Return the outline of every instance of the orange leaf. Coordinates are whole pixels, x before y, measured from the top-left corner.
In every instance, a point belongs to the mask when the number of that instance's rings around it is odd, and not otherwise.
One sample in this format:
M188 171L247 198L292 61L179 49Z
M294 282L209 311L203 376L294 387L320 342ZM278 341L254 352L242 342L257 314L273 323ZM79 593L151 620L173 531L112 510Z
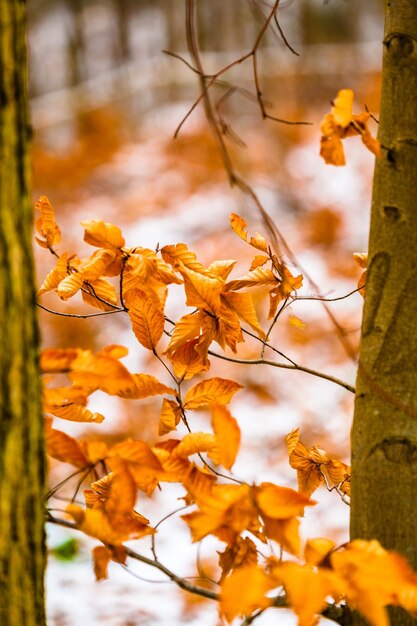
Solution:
M324 159L326 164L331 164L337 166L344 166L346 163L343 144L339 136L335 135L331 137L323 136L320 142L320 156Z
M184 287L186 295L186 305L202 309L208 309L213 315L217 314L220 308L220 295L223 285L223 280L199 273L185 267L178 268L184 279Z
M103 546L95 546L92 551L94 573L97 581L104 580L108 578L108 564L111 559L111 552L107 547Z
M168 355L169 355L179 348L185 342L199 337L203 317L205 313L199 312L196 313L188 314L182 317L176 324L171 336L170 342L166 351Z
M191 252L185 244L180 243L175 245L170 245L164 246L161 250L161 255L165 262L176 267L180 263L185 267L200 273L205 273L205 269L202 264L198 262L195 253Z
M272 599L265 597L267 593L276 586L269 576L257 565L248 566L240 568L234 571L226 578L221 587L220 606L221 612L230 624L236 616L250 616L255 610L264 609L271 605Z
M62 462L70 464L78 468L83 468L88 465L88 461L86 457L83 453L77 441L73 438L65 433L51 427L51 420L46 420L45 438L47 449L47 453L54 458Z
M246 242L263 252L268 253L268 246L266 241L264 237L258 233L254 233L256 234L248 240L248 235L245 229L246 229L247 224L245 220L236 214L232 213L230 216L230 223L232 228L237 235Z
M84 279L82 273L78 272L75 272L68 275L62 280L60 282L57 288L57 294L62 300L66 300L70 298L76 294L81 288L83 284Z
M40 358L40 368L42 373L61 373L69 371L71 364L77 357L80 351L79 349L69 348L65 349L53 348L42 350Z
M183 403L185 409L196 409L214 405L215 404L228 404L233 396L242 386L234 381L217 377L202 381L193 386L186 394Z
M228 410L225 406L215 405L212 410L212 423L214 432L216 436L217 448L208 454L216 464L220 464L230 471L234 463L239 449L241 436L240 429L235 418L233 418Z
M127 305L129 308L129 315L134 333L139 342L146 348L154 351L163 333L165 320L163 313L148 297L144 291L135 288L130 290L127 297Z
M293 609L299 620L298 622L299 626L312 626L317 623L317 616L326 606L326 597L332 595L338 598L343 592L343 583L339 576L327 569L317 569L310 566L287 562L275 568L273 572L284 586L289 605Z
M117 395L129 399L142 399L153 396L165 394L176 395L176 393L174 389L161 383L153 376L145 374L131 374L131 384L127 387L120 390Z
M325 538L316 538L307 540L304 550L304 558L307 564L315 566L320 565L323 560L328 556L335 546L335 544L332 540Z
M352 120L352 111L354 95L353 90L349 89L344 89L339 91L337 96L334 101L334 105L332 109L332 113L335 123L343 128L347 128Z
M263 255L256 255L253 259L251 265L249 269L250 272L258 267L259 267L263 266L266 262L270 260L271 259L267 256Z
M120 395L127 390L134 386L134 381L132 376L128 370L121 364L117 358L112 357L110 353L102 352L94 355L89 351L82 351L71 364L71 372L69 376L71 380L79 386L92 390L99 389L112 395Z
M68 272L67 263L68 265L68 254L64 252L59 258L56 263L54 268L49 272L37 293L37 296L40 296L52 290L56 289L62 280L67 276Z
M197 432L193 433L187 433L174 451L173 456L181 457L185 458L197 453L206 452L212 450L217 444L215 435L208 433Z
M247 293L243 293L227 292L221 296L231 310L235 312L240 319L248 324L257 333L259 337L264 338L265 334L259 323L251 294Z
M219 553L219 565L222 570L222 576L219 583L221 583L230 571L241 567L252 566L256 565L258 561L258 555L256 546L252 540L247 537L243 538L239 536L236 541L232 546L227 546L223 553Z
M71 421L82 422L92 422L101 423L105 419L103 415L99 413L90 411L83 406L74 404L65 406L57 407L50 407L48 412L55 416Z
M417 576L411 569L405 558L394 552L388 552L375 540L370 541L356 540L349 543L344 550L333 552L330 557L331 564L336 573L346 582L346 601L353 608L359 610L368 621L375 626L389 626L389 621L385 605L400 605L412 612L417 611Z
M153 533L153 529L147 525L126 516L122 527L119 523L114 528L110 517L103 511L99 509L83 508L77 505L72 504L67 507L67 512L72 516L76 523L78 529L91 536L98 538L104 543L113 545L117 545L130 539L137 539Z
M55 244L61 243L61 233L59 228L55 221L55 216L54 211L47 197L45 196L41 196L34 206L36 210L40 211L41 216L35 220L35 227L38 232L44 239L44 241L38 238L35 238L37 242L41 247L50 248Z
M100 220L92 220L90 221L82 221L81 225L85 228L84 241L92 245L100 248L104 248L112 250L118 250L125 245L125 241L122 235L120 228L110 223L106 223Z
M300 523L298 519L294 517L286 519L273 519L262 513L262 517L264 524L264 532L267 537L275 541L284 549L296 556L300 556L300 547L301 543L299 533L299 529Z
M276 276L271 270L258 267L242 277L228 282L224 287L225 291L239 290L244 287L250 287L266 285L275 285L279 282Z
M287 519L291 517L299 516L303 515L305 506L314 506L316 502L290 488L277 486L272 483L266 482L255 488L255 493L256 501L261 512L273 519Z
M110 282L103 278L100 278L83 284L83 291L81 292L84 303L104 311L110 311L114 309L118 302L118 298L115 287Z
M381 156L381 146L379 141L371 135L369 131L365 130L361 135L362 141L367 148L378 158L382 157Z
M181 408L175 401L164 399L163 401L162 408L159 421L159 435L162 436L173 430L175 430L181 418Z
M186 341L176 349L169 351L168 356L174 367L174 372L178 379L183 380L189 380L195 375L208 370L210 366L210 363L208 359L204 360L200 352L195 348L198 346L200 339L193 339Z
M93 281L103 276L107 268L114 260L116 256L116 252L114 250L106 249L101 249L96 251L87 259L81 264L80 270L83 274L86 281Z

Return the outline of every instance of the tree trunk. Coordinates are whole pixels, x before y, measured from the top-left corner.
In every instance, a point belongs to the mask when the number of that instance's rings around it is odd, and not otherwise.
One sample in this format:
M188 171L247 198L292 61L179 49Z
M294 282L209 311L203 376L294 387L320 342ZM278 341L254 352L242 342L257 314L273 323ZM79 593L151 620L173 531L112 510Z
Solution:
M351 538L377 538L386 547L403 553L417 570L417 499L416 495L417 449L417 193L417 0L386 0L382 97L379 132L383 155L376 163L372 204L368 271L352 440L352 495ZM412 618L397 612L394 624L416 623Z
M43 579L45 558L43 525L44 465L40 388L38 370L38 329L36 320L32 254L32 219L28 170L28 141L30 130L27 107L26 81L25 4L24 0L0 0L0 622L1 626L41 626L45 625Z

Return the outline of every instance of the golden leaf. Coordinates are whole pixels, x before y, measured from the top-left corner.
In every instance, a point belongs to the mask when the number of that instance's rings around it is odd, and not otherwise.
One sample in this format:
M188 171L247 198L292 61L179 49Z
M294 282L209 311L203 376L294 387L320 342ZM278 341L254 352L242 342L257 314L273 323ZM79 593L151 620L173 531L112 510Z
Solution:
M344 166L346 162L343 144L339 136L335 135L331 137L325 136L321 137L320 144L320 155L324 160L326 164L331 164L337 166Z
M42 350L40 358L40 368L42 373L63 373L69 371L72 363L77 357L80 352L80 349L68 348L51 348Z
M217 444L215 435L209 433L197 432L187 433L173 452L173 456L185 457L185 458L197 453L206 452L212 450Z
M193 501L204 501L211 493L213 485L216 481L216 477L206 468L199 468L194 463L190 463L181 481L183 485L187 490L189 499Z
M185 244L180 243L175 245L170 245L164 246L161 250L161 255L165 262L175 267L180 263L184 266L196 272L206 273L203 265L197 261L195 253L191 252Z
M374 626L389 626L388 615L385 606L390 605L400 605L410 611L416 612L417 606L417 577L410 567L405 558L394 552L388 552L375 540L370 541L356 540L349 543L344 550L333 552L330 557L332 568L346 583L346 598L348 605L357 610Z
M87 402L87 393L85 389L75 386L68 387L44 388L43 394L45 407L61 406L71 404L80 404L85 406Z
M171 339L166 351L168 355L169 355L179 348L185 342L199 337L203 317L205 313L199 312L196 313L188 314L182 317L176 324L171 336Z
M230 309L235 312L240 319L245 322L257 333L259 337L264 338L265 334L259 323L251 294L245 293L226 292L221 296L222 298Z
M108 578L108 564L111 559L111 552L107 547L103 546L95 546L92 551L94 573L97 581L104 580Z
M379 141L371 135L369 131L365 130L361 135L362 141L364 144L377 158L381 158L381 146Z
M344 586L340 577L333 572L327 569L317 569L307 565L300 565L296 563L286 562L274 568L273 572L277 577L280 583L284 585L288 603L298 617L298 622L299 626L312 626L317 623L318 615L326 606L326 597L332 595L337 598L343 593Z
M173 430L175 430L181 418L181 408L175 401L164 399L159 420L159 430L158 434L162 436Z
M118 458L122 459L130 464L129 470L132 470L136 464L136 466L142 466L157 471L162 470L162 467L158 459L152 451L148 444L140 440L125 440L115 445L109 453L108 458Z
M213 315L217 314L220 308L220 295L223 285L223 281L218 278L208 276L194 271L185 267L178 268L184 279L184 287L186 295L186 305L202 309L208 309Z
M352 119L352 111L354 95L353 90L349 89L343 89L338 92L336 99L335 97L334 104L332 110L333 120L334 118L335 123L345 129L350 123Z
M303 516L305 506L313 506L317 503L304 495L290 488L278 486L272 483L266 482L255 488L255 496L257 504L261 512L273 519L286 519L297 516Z
M255 610L264 609L272 604L272 600L266 597L267 593L276 586L269 576L258 565L252 565L237 569L230 574L224 581L221 587L220 604L220 611L230 624L236 616L245 616L249 617Z
M266 262L270 260L271 259L267 256L263 255L255 255L255 256L252 261L249 271L251 271L259 267L263 266Z
M76 504L72 504L67 507L67 512L72 516L76 523L78 529L86 534L99 539L105 544L118 545L130 539L137 539L153 533L153 529L139 521L125 515L123 521L123 527L119 522L113 527L111 518L103 510L90 508L84 509Z
M101 461L103 461L107 455L108 451L108 447L106 443L102 441L80 441L79 444L81 449L91 465L94 465Z
M93 354L89 351L80 351L79 355L71 362L71 372L69 376L72 381L79 386L92 390L99 389L112 395L121 395L134 386L134 379L128 370L115 358L105 352Z
M70 298L76 294L81 288L83 284L84 279L82 273L78 272L75 272L68 275L62 280L60 282L57 288L57 294L62 300L66 300Z
M325 538L315 538L307 540L305 545L304 552L304 558L307 564L315 566L321 564L324 559L328 556L335 546L335 544L332 540Z
M284 549L290 553L298 557L300 554L300 548L301 544L299 532L300 521L297 518L293 517L286 519L273 519L262 513L262 517L264 524L264 532L267 537L275 541Z
M226 406L216 405L212 409L212 423L214 432L216 436L217 446L209 455L216 464L220 464L230 471L234 463L240 446L241 433L236 419L232 417Z
M131 384L120 390L117 395L127 399L142 399L153 396L165 394L176 395L176 393L174 389L161 383L153 376L145 374L131 374Z
M83 286L82 297L85 303L105 311L113 310L117 304L118 298L115 287L107 280L103 278L98 278L93 281L84 282Z
M83 406L74 404L70 405L57 407L50 407L48 412L57 417L71 421L82 422L92 422L101 423L105 419L103 415L99 413L90 411Z
M163 333L165 320L163 312L150 300L144 291L137 289L131 289L128 293L127 302L129 316L131 320L133 332L140 343L146 348L154 351Z
M257 233L248 240L248 235L245 229L246 229L247 224L245 220L236 214L232 213L230 216L230 223L232 228L237 235L246 242L263 252L268 253L268 246L266 241L264 237L258 233Z
M125 245L125 241L122 235L120 228L110 223L106 223L100 220L92 220L90 221L82 221L81 225L85 228L84 241L96 247L114 250L118 250Z
M85 280L90 281L94 281L104 275L107 267L113 262L116 256L116 252L114 250L106 249L101 249L96 251L87 259L81 264L80 270L83 274Z
M360 134L363 142L366 147L378 157L381 155L380 145L377 139L372 137L366 125L371 117L369 112L364 112L358 115L352 115L353 95L353 91L349 89L339 91L331 113L326 115L320 124L320 128L322 133L320 154L324 159L326 163L338 166L345 164L345 159L343 147L341 139L355 135Z
M69 256L66 252L59 257L54 267L47 275L44 281L38 291L36 296L40 296L44 294L57 288L61 281L67 276L68 272L67 265Z
M236 260L218 260L220 261L215 261L209 265L207 269L207 273L214 276L219 278L223 281L225 281L236 263Z
M241 385L231 380L216 377L214 378L202 381L193 386L186 394L183 403L184 408L189 409L196 409L214 405L215 404L228 404L233 396L238 390L243 388Z
M46 196L41 196L35 205L35 209L41 213L41 216L35 220L35 227L38 232L44 239L44 241L36 237L35 238L37 242L41 247L50 248L55 244L61 243L61 233L59 228L55 221L55 216L53 208Z
M174 372L176 377L181 380L190 380L194 375L207 371L210 367L210 363L208 359L204 360L200 352L196 349L200 341L200 338L186 341L176 349L169 351L168 356L174 367Z
M238 290L244 287L250 287L266 285L275 285L279 282L277 278L271 270L258 267L242 277L231 281L227 283L224 288L227 291Z
M227 546L223 553L219 553L219 564L222 570L222 575L220 581L220 585L224 579L230 571L243 567L256 565L258 561L258 554L256 546L250 538L246 537L244 538L238 537L235 543L231 546Z
M51 420L46 420L45 439L48 454L57 460L66 463L68 463L78 468L83 468L88 465L88 461L86 457L83 453L77 441L73 438L65 433L51 427Z

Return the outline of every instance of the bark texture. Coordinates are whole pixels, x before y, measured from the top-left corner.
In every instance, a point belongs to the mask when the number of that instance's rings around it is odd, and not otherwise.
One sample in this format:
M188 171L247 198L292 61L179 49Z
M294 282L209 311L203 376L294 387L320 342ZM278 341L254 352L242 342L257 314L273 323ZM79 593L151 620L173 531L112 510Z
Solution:
M32 220L28 170L28 142L30 131L27 108L26 81L25 2L21 0L0 0L0 622L1 626L41 626L45 624L43 599L44 549L43 515L44 463L38 363L38 329L36 320L32 254Z
M385 21L382 98L379 131L383 155L376 163L372 204L368 271L352 440L352 497L351 538L377 538L387 548L402 552L417 570L417 496L416 492L417 462L417 270L417 0L385 0ZM396 611L394 624L417 624L412 618Z

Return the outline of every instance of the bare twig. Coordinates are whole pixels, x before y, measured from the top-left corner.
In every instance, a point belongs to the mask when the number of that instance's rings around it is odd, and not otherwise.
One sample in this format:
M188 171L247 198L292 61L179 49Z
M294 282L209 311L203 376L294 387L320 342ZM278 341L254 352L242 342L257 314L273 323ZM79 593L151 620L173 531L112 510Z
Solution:
M354 394L355 392L355 388L347 383L335 377L298 364L293 364L279 363L262 358L258 359L240 359L219 354L209 349L208 353L213 356L230 362L245 365L266 365L279 368L300 371L332 382L344 388L348 391Z

